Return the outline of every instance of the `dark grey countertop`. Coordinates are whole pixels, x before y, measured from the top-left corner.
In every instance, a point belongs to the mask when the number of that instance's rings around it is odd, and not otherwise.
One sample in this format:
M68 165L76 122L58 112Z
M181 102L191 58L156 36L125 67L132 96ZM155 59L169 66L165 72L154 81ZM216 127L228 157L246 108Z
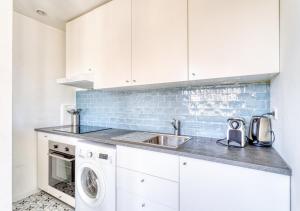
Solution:
M137 131L132 131L120 129L111 129L98 132L94 132L83 134L74 134L61 132L53 130L60 127L49 127L45 128L39 128L34 130L36 131L78 138L103 143L115 145L123 145L143 149L154 151L161 152L183 156L217 162L232 165L275 173L286 175L291 175L291 170L285 161L281 157L274 148L260 148L252 146L248 146L242 149L238 148L229 148L216 144L216 139L200 137L192 137L192 139L177 149L172 149L153 146L146 145L133 141L125 141L114 139L116 137L128 134Z

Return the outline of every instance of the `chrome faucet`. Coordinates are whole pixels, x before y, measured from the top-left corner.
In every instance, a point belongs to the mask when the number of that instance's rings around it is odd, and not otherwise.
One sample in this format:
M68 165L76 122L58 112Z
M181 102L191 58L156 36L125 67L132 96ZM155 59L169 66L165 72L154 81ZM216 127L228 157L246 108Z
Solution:
M171 123L174 128L174 135L178 136L179 134L180 136L180 121L176 119L173 119L173 121Z

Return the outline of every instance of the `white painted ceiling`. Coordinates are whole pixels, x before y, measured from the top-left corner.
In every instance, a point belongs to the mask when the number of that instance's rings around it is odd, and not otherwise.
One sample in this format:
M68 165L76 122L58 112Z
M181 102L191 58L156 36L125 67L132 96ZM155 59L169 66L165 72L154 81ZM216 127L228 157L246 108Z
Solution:
M33 18L46 24L63 30L65 29L65 23L70 20L95 8L102 4L103 4L110 0L14 0L14 10L26 16ZM48 14L45 16L38 15L35 11L39 9L44 11Z

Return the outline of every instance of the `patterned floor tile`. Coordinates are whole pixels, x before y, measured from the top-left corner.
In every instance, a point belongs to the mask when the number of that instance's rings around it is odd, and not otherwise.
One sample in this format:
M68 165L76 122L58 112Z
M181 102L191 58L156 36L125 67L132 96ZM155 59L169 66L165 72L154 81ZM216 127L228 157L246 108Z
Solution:
M55 198L48 194L42 191L40 192L32 195L28 197L17 202L13 203L13 211L74 211L74 208L71 207Z

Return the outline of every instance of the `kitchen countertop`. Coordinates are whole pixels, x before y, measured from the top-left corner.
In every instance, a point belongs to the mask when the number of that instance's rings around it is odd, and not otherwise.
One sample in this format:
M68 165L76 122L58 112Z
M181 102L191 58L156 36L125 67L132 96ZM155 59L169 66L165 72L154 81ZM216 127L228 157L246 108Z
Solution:
M127 141L115 139L120 136L121 136L138 131L134 131L119 129L111 129L102 131L83 134L74 134L56 131L54 130L60 127L48 127L46 128L39 128L34 130L36 131L71 137L103 143L115 145L120 145L133 147L148 150L183 156L226 164L274 173L286 175L291 175L292 171L287 164L281 157L273 147L269 148L260 148L252 146L248 146L244 148L229 148L216 144L216 139L201 137L193 137L188 142L176 149L172 149L154 146L145 145L135 141Z

